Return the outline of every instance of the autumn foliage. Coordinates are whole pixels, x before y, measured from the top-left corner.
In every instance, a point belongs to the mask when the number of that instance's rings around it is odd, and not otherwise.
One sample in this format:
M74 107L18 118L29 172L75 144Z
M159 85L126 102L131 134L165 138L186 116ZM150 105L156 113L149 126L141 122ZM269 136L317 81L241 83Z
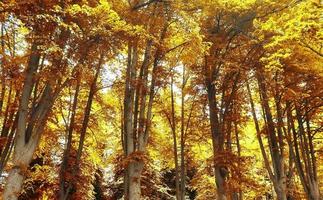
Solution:
M42 199L77 200L102 199L106 200L173 199L221 200L266 199L289 200L321 200L323 189L323 100L323 43L322 2L314 0L294 1L247 0L243 1L208 0L66 0L2 0L0 7L0 199L9 200Z

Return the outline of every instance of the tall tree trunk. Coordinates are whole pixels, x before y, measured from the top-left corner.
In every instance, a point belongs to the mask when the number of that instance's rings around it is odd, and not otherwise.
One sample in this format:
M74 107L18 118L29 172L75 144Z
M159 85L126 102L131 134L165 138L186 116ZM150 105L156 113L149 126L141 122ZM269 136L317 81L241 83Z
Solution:
M276 180L272 171L271 166L270 168L270 163L266 153L265 149L261 136L261 132L258 120L256 114L255 108L252 96L248 80L246 83L247 87L248 94L250 103L251 110L255 126L257 137L257 138L260 148L264 160L265 166L265 167L269 175L270 180L273 182L277 181Z
M67 198L67 195L65 183L65 173L68 165L68 161L70 154L70 152L72 145L73 132L75 124L75 118L77 105L78 101L78 97L80 88L80 81L78 78L76 85L72 108L71 112L70 123L68 129L67 142L64 153L63 158L61 165L60 172L60 180L59 199L62 200L63 200Z
M296 164L297 168L303 187L308 199L313 200L320 200L320 194L317 177L316 170L316 165L314 152L312 140L310 132L310 128L309 119L305 110L305 117L303 117L302 113L299 106L295 103L296 118L298 125L298 132L296 132L293 121L290 123L293 129L294 135L295 159ZM307 133L305 130L303 118L304 118L306 123L307 129ZM299 144L297 143L299 138ZM292 116L289 117L292 118Z
M53 95L50 86L47 85L41 98L35 113L38 117L37 118L37 123L32 124L32 126L28 126L29 130L25 129L25 134L21 135L18 135L19 125L19 117L16 139L16 143L14 151L13 158L14 167L10 170L4 194L4 199L10 199L8 200L16 199L20 192L25 177L25 173L24 173L31 161L34 153L38 145L42 133L46 124L47 118L53 104L56 95ZM27 131L31 131L31 133L27 135ZM11 192L15 190L15 193ZM33 116L30 117L33 118Z
M78 169L82 154L84 146L85 137L87 129L89 122L94 96L96 92L97 88L97 82L100 72L103 62L103 55L100 55L98 66L97 66L95 74L90 86L90 88L88 98L84 112L84 116L80 133L80 139L76 157L76 169Z
M38 145L42 133L45 127L49 113L60 91L60 87L54 88L58 90L53 90L52 84L60 84L56 79L47 82L41 95L40 96L37 106L30 111L29 103L32 99L31 94L35 84L36 76L39 66L40 57L41 57L38 41L33 41L30 52L29 60L26 67L23 86L19 104L18 113L17 128L15 136L15 145L13 155L13 166L9 173L6 184L4 189L3 198L7 200L16 200L21 192L23 182L25 178L25 171L27 168ZM15 53L15 44L13 44L12 57ZM59 38L65 38L62 33ZM66 41L67 37L66 38L61 41ZM12 42L16 42L14 38ZM12 144L10 148L12 148Z
M124 175L124 192L126 200L136 200L141 198L141 175L144 165L144 160L140 157L145 155L151 123L153 102L155 95L157 73L159 66L159 62L162 57L162 48L157 47L154 57L151 80L149 90L148 87L148 69L150 57L150 45L152 45L152 41L148 40L143 62L147 61L147 63L143 63L143 75L141 78L143 81L142 89L138 90L139 94L135 89L134 81L137 79L136 71L138 58L137 42L129 42L128 49L128 62L127 66L125 90L124 105L124 132L123 137L125 154L126 158L136 157L139 156L135 161L131 160L127 165ZM168 26L168 21L165 21L163 29L162 29L159 42L162 42L165 37ZM134 98L135 96L140 99L139 112L137 112L136 103ZM133 122L138 120L138 116L134 117L134 114L139 115L139 126ZM148 102L146 104L146 97L149 96ZM138 127L138 130L134 129L134 127Z
M305 176L303 167L301 161L299 152L299 148L297 140L297 134L293 118L292 113L291 105L290 102L287 102L286 105L287 109L286 110L289 136L287 139L289 140L287 140L290 146L292 156L295 163L296 168L301 182L303 186L304 190L306 194L309 194L309 189L307 183L306 177Z
M176 195L176 199L179 200L181 196L179 184L179 172L178 161L177 142L176 128L175 109L174 95L173 84L174 80L174 76L172 73L171 80L171 120L170 122L172 130L173 140L174 157L175 167L175 177Z
M96 68L94 76L92 81L90 85L89 95L88 96L86 106L84 110L84 114L81 128L80 132L80 136L78 148L76 154L76 159L74 165L72 169L72 173L71 175L72 177L68 185L65 193L62 199L64 200L69 199L70 192L72 189L74 184L75 176L79 173L81 158L84 146L85 139L87 128L89 123L92 105L95 93L96 93L96 86L97 80L99 76L100 70L103 63L103 56L101 53L99 60L98 66Z
M274 184L274 188L278 199L281 200L287 200L286 181L286 176L284 166L284 156L282 150L284 146L280 146L282 143L279 136L277 137L274 123L269 104L269 99L263 74L264 73L261 67L257 72L256 76L258 81L259 87L259 91L261 95L261 102L264 110L266 121L266 129L269 136L268 138L269 146L271 153L272 160L274 172L274 174L276 181L272 184Z
M32 149L27 149L25 146L25 134L27 122L28 110L28 105L31 94L33 83L34 74L37 70L39 62L40 56L38 50L38 46L35 42L33 45L32 43L31 53L26 71L25 76L24 84L22 90L22 95L20 100L19 111L18 124L17 128L16 141L13 160L14 166L10 171L3 195L3 198L7 200L16 200L18 197L21 190L24 177L22 174L23 169L26 169L28 165L31 160L33 154ZM25 152L23 151L28 150Z
M219 165L215 159L215 157L223 152L223 136L221 130L221 128L219 122L218 111L216 99L216 90L214 85L213 82L215 78L215 74L214 69L209 69L209 66L207 64L207 58L205 58L205 78L207 93L209 109L209 116L211 128L212 137L213 153L214 157L215 179L216 184L217 188L217 196L218 200L226 200L225 181L227 175L226 171L223 167Z
M41 134L45 127L49 113L55 100L59 94L60 88L54 92L52 89L51 82L47 82L45 86L35 110L31 113L28 105L31 99L31 94L34 83L34 77L37 71L39 62L40 55L37 48L38 44L33 44L29 61L25 74L25 79L19 105L17 127L15 142L15 146L13 154L13 166L9 173L3 194L3 198L7 200L16 200L21 192L23 182L25 178L25 171L29 165L40 140Z
M137 50L134 45L129 42L128 49L128 60L126 76L125 90L124 105L124 143L125 155L128 157L134 152L135 148L133 132L133 112L134 90L134 86L133 86L135 66L137 61ZM125 171L124 184L124 190L125 199L127 200L136 199L134 198L140 199L140 184L135 173L134 169L135 167L133 162L128 163Z
M181 196L181 200L185 200L186 186L185 188L186 182L186 175L185 156L185 141L184 134L185 130L185 125L184 121L185 117L185 108L184 110L185 103L184 99L185 95L184 91L186 83L185 72L185 66L183 65L182 83L181 94L181 135L180 139L181 139L180 145L181 151L181 182L180 186L181 186L180 192Z

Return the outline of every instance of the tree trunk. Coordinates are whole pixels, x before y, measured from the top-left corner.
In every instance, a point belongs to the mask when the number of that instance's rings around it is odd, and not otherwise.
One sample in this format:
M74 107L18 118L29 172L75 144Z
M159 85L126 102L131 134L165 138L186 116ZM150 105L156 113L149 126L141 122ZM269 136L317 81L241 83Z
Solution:
M88 125L90 118L91 110L94 97L97 88L96 87L97 79L98 79L103 60L103 55L100 55L99 62L97 67L92 81L90 85L89 95L88 96L86 106L84 110L84 114L81 128L80 132L80 136L79 143L76 155L76 160L72 169L72 173L71 175L72 177L68 185L64 195L59 198L64 200L69 199L70 192L73 187L74 183L75 177L79 172L82 153L83 151L86 133ZM72 139L72 133L73 129L72 128L70 135L71 139ZM77 96L78 91L76 91L76 100L77 102ZM80 83L76 83L78 84L76 89L78 90L79 84ZM73 104L73 110L75 105L74 106Z
M14 166L10 171L3 195L3 198L7 200L16 200L19 196L24 178L23 169L26 169L28 165L31 160L33 153L33 146L25 147L25 134L27 122L28 110L28 105L31 94L33 83L34 74L37 70L39 62L40 56L38 49L38 44L34 43L31 49L31 53L27 69L26 69L24 85L23 84L22 95L20 100L19 111L18 124L17 128L16 141L13 160Z
M291 112L289 112L289 118L293 132L294 140L295 155L294 156L297 169L299 176L308 199L313 200L320 200L320 194L317 177L315 157L314 152L311 135L310 134L310 128L309 119L305 110L305 118L307 129L307 135L303 123L303 118L302 113L299 106L295 102L296 117L298 125L298 132L295 131L294 123L292 119Z
M216 100L216 93L214 84L212 83L213 81L214 75L212 70L208 70L206 69L206 87L207 89L209 110L211 130L212 135L213 153L214 156L219 155L223 150L223 140L222 138L223 136L220 129L218 114ZM217 188L217 194L218 200L226 200L225 183L226 173L222 173L222 166L218 165L216 160L214 159L215 176L215 180ZM207 69L207 64L205 64L205 69L206 67ZM211 71L212 72L207 72L207 71Z
M250 104L251 110L255 126L257 137L257 138L260 148L264 160L265 166L265 167L269 175L270 180L273 182L275 182L275 178L270 166L270 163L265 150L263 142L261 137L261 133L260 128L256 114L255 108L251 92L250 87L248 81L246 82L247 88Z
M129 40L128 49L128 59L126 75L124 106L124 132L123 136L125 157L130 160L124 172L124 191L125 199L140 199L141 195L141 175L144 165L144 160L140 158L136 158L134 162L132 157L145 154L147 145L152 116L152 108L155 95L157 72L162 50L158 47L156 50L154 57L150 87L148 91L148 75L149 71L148 69L150 57L150 49L152 44L152 40L148 40L144 58L144 62L142 65L142 78L140 73L139 78L143 80L143 84L141 89L135 90L136 83L134 83L137 78L136 71L137 73L138 51L138 45L136 41L130 42ZM161 32L160 43L165 38L168 25L165 21L164 27ZM136 102L135 97L140 99L140 105L136 106ZM139 115L139 124L133 124L138 122L138 116L134 117L134 115ZM146 97L149 96L148 102L146 102Z
M129 196L128 200L137 200L141 199L141 175L143 168L144 164L143 161L138 161L134 162L131 162L128 167L129 179Z
M266 129L269 136L268 139L274 171L274 175L276 180L273 182L275 191L278 199L281 200L287 200L286 181L286 176L284 166L284 156L282 151L284 147L280 145L282 145L280 133L277 137L274 123L269 104L269 99L263 74L264 73L261 67L257 72L256 76L258 81L259 86L259 90L261 97L261 101L264 111L266 122Z
M60 184L59 195L59 199L62 200L66 199L66 194L65 181L65 174L68 163L68 160L70 155L70 151L72 146L72 142L75 119L76 110L77 106L78 98L80 87L80 82L78 78L76 85L72 108L71 112L70 123L68 129L67 143L65 149L64 153L63 158L60 169Z
M30 137L26 139L26 133L18 136L18 128L17 131L16 145L14 150L13 159L14 167L10 170L6 185L5 190L3 195L4 199L12 200L16 200L18 197L22 188L22 185L25 178L25 173L32 159L34 153L37 147L40 140L41 134L43 131L46 124L47 119L49 111L50 111L53 104L52 93L50 88L45 90L41 99L39 103L39 109L35 112L39 114L37 123L32 126ZM18 126L19 129L19 123Z
M133 131L133 112L134 90L133 84L134 76L133 72L136 63L137 51L129 41L128 48L128 60L126 76L125 90L124 105L124 135L123 133L124 141L124 148L126 157L130 156L135 150ZM127 166L125 170L124 179L124 190L125 200L129 200L133 198L133 195L138 194L138 188L133 187L133 179L132 179L134 171L134 164L130 162ZM134 188L136 192L131 191ZM138 200L141 197L139 196ZM140 191L139 194L140 196Z
M174 93L173 88L174 76L172 73L171 80L171 118L170 123L172 131L173 139L174 158L175 166L175 177L176 195L176 200L179 200L181 196L179 184L179 172L178 161L177 142L176 128L175 111Z
M181 185L180 183L181 189L180 187L181 200L185 200L186 186L185 188L186 182L186 175L185 156L185 140L184 135L185 123L184 125L185 112L184 108L185 104L184 98L185 96L184 91L186 83L185 72L185 66L183 65L182 83L181 94L181 135L180 140L181 138L180 144L181 152Z

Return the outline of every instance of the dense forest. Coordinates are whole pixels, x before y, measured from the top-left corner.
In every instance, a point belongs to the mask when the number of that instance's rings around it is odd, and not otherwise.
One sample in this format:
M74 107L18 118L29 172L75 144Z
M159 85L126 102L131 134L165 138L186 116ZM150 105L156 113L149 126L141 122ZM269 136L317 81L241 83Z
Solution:
M107 0L0 0L0 199L7 200L141 200L306 200L322 200L323 190L323 2L318 0Z

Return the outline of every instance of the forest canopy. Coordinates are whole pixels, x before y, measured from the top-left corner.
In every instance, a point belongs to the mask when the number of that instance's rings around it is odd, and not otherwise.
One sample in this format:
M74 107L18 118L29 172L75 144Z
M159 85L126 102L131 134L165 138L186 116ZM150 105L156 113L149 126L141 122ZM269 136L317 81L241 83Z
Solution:
M323 111L323 2L315 0L129 0L1 0L0 8L0 199L7 200L138 200L142 199L157 200L262 200L323 200Z

